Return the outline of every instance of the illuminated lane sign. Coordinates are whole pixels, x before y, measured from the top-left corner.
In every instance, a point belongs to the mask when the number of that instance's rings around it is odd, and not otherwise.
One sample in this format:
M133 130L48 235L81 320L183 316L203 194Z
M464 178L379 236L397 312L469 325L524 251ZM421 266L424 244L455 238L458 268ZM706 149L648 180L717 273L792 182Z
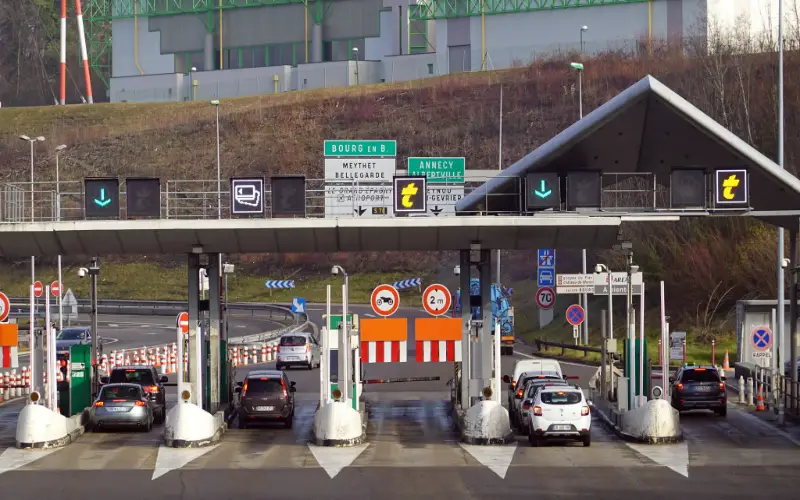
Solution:
M402 176L404 177L394 177L394 212L397 214L420 213L425 213L427 209L426 177Z
M715 199L716 205L726 206L737 205L743 206L748 204L749 200L748 192L749 188L747 180L747 171L743 169L726 169L715 171Z
M561 200L560 183L558 174L554 173L531 173L526 176L526 206L527 210L532 210L553 208L556 209L560 208Z
M119 219L120 215L119 194L119 179L115 178L84 178L84 209L86 218L105 219Z

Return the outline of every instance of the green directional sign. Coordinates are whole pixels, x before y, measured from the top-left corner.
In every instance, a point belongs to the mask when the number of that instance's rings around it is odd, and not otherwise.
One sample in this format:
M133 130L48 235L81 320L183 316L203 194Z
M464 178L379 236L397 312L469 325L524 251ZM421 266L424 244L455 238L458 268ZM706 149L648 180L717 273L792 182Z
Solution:
M528 210L536 210L552 208L560 208L561 202L561 191L558 173L531 173L526 176L526 206Z
M342 322L342 315L340 314L336 315L332 313L331 318L331 330L337 330ZM348 320L354 328L358 328L358 316L357 314L354 321L352 313L347 315ZM324 317L327 315L323 315L323 319Z
M408 175L413 176L426 176L429 183L465 183L465 157L408 157Z
M119 196L120 192L119 181L117 178L88 178L84 180L84 209L86 218L115 219L119 219L120 209Z
M397 142L394 140L324 140L324 156L329 157L395 157L397 153Z

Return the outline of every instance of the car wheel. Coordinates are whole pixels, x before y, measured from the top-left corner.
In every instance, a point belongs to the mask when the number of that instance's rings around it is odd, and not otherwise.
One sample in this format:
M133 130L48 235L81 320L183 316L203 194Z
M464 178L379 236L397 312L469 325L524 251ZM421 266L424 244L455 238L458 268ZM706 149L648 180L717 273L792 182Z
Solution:
M285 426L287 429L291 429L293 425L293 417L291 416L284 421Z
M238 424L238 428L241 429L246 429L247 427L247 423L244 421L240 419L239 418Z
M312 368L314 368L313 361L309 361L308 367L307 368L309 371L314 369Z
M585 447L589 447L591 444L591 436L589 435L585 436L584 435L582 442L583 440L583 446Z
M529 433L528 438L529 444L533 447L537 447L541 446L541 441L539 437L532 433Z

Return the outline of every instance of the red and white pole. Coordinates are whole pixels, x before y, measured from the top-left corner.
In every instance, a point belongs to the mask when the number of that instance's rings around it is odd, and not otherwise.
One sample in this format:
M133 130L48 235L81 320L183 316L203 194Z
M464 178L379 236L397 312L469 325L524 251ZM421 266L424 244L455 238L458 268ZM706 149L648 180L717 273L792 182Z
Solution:
M712 339L711 344L712 350L711 354L712 358L712 366L716 366L715 359L715 340Z
M79 34L81 53L86 91L88 103L93 103L93 98L88 58L86 44L82 11L81 0L75 0L77 21Z
M67 41L67 10L68 0L61 0L60 38L60 84L59 105L65 105L66 97L66 55L67 51L66 47Z

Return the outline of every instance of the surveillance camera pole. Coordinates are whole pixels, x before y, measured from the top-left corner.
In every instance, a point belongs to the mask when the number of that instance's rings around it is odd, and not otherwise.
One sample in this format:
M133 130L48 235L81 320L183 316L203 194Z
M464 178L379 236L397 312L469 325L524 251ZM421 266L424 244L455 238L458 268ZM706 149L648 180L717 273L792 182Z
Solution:
M90 279L91 313L92 345L92 381L91 385L92 389L92 397L95 398L98 392L99 379L98 370L99 362L98 358L99 350L99 338L97 310L98 306L97 279L100 271L98 257L93 257L88 268Z

